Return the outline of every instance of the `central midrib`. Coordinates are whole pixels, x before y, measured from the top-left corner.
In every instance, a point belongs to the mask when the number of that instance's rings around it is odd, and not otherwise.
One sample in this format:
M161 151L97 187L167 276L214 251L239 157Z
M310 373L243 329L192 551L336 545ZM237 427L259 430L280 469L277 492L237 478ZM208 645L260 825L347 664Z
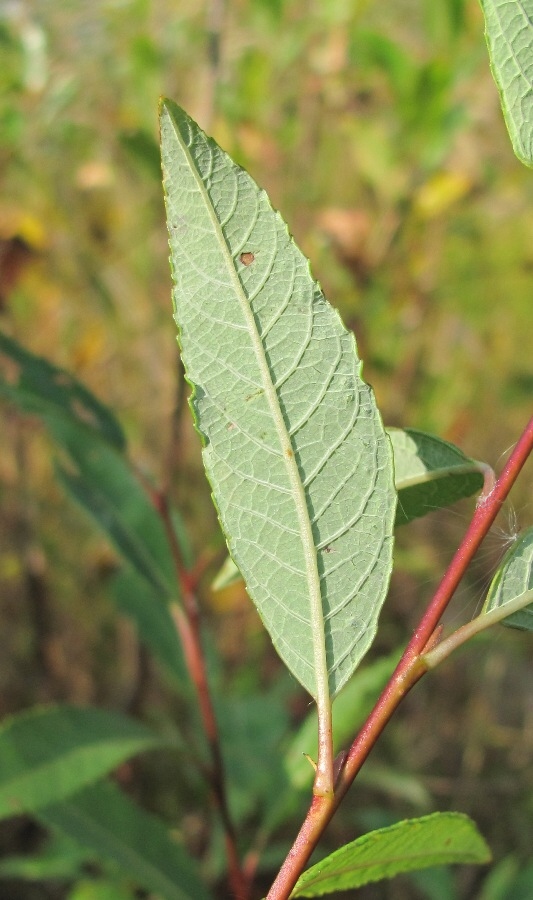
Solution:
M286 427L276 390L273 383L258 328L246 294L236 271L232 254L207 190L186 143L178 132L177 138L183 149L202 195L214 230L217 236L238 301L243 313L259 370L265 394L282 450L282 454L292 491L297 515L305 562L308 588L314 664L316 681L316 694L312 693L320 709L328 708L330 702L322 596L317 561L317 555L304 488L298 468L291 439Z

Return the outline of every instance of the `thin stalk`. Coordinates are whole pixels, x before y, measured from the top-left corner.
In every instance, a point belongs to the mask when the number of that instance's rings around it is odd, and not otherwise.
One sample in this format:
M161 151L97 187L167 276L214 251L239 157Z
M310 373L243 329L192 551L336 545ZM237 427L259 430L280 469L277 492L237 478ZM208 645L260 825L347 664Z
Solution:
M499 607L490 610L478 616L458 629L422 656L424 663L428 669L434 669L456 649L472 637L533 603L533 590L528 590Z
M405 696L428 669L423 652L430 652L440 639L441 628L439 622L469 564L491 526L525 462L533 450L533 416L524 430L500 476L493 486L489 484L479 500L474 515L465 535L392 676L347 754L336 782L334 798L314 796L299 833L267 896L267 900L288 900L295 885L325 829L387 723Z
M206 773L214 802L220 816L224 831L229 881L235 900L246 900L249 896L249 883L243 872L238 855L236 831L230 814L218 726L210 691L201 640L200 619L199 609L194 589L195 580L184 566L180 549L164 495L157 494L153 499L167 532L181 589L182 606L174 602L171 609L173 619L182 643L186 664L197 695L201 719L211 758L211 767Z

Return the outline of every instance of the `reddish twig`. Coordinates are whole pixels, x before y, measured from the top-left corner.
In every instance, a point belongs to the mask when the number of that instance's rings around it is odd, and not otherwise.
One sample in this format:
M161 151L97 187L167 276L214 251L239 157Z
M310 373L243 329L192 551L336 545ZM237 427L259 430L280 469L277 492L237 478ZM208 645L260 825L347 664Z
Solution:
M212 797L221 819L224 830L229 879L232 891L236 900L248 900L250 884L243 872L238 855L236 832L230 813L225 784L225 777L218 726L207 677L204 654L202 648L199 609L194 589L198 580L184 566L181 550L172 522L165 494L152 493L152 499L165 527L175 564L181 591L182 606L176 603L172 605L172 615L182 643L186 664L197 695L200 715L208 745L212 765L205 773L211 789Z
M499 478L489 492L481 495L471 522L463 539L394 672L371 713L353 743L344 761L336 785L334 798L313 796L309 810L297 837L267 896L267 900L287 900L325 829L374 745L403 698L428 669L421 655L437 644L440 637L439 621L472 559L491 526L525 462L533 450L533 417L524 430Z

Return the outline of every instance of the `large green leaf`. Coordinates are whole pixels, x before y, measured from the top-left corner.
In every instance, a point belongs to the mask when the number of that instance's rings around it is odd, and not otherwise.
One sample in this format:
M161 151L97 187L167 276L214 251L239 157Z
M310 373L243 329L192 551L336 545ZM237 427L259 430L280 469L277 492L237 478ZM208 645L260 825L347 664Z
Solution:
M265 193L176 105L164 100L161 111L162 154L173 273L175 311L186 374L194 388L192 403L196 422L204 443L204 461L231 554L283 660L312 696L334 694L345 684L372 641L390 576L395 499L390 449L370 388L363 382L355 342L310 275L308 263L294 244L280 216L272 208Z
M102 777L132 755L162 745L162 739L140 723L118 714L91 708L84 709L67 706L37 708L8 719L0 729L0 819L24 812L34 811L71 794Z
M436 813L420 818L407 820L368 834L341 848L303 873L296 885L291 897L303 896L312 897L343 890L349 890L405 872L436 866L458 863L487 863L490 859L490 851L474 824L467 816L456 813Z
M480 0L485 16L486 36L493 75L499 90L504 116L516 156L528 166L533 166L533 0Z
M482 489L484 481L482 464L468 457L457 447L435 436L412 429L387 428L387 432L391 439L394 457L395 483L398 493L395 526L403 525L436 509L450 505ZM221 590L243 578L231 557L227 557L212 584L213 590Z
M387 429L392 442L394 457L395 481L399 496L396 517L396 525L402 525L435 509L447 506L482 489L484 481L482 465L466 456L460 449L446 441L429 434L412 429L392 429Z
M507 604L533 590L533 526L522 532L505 556L493 579L482 611L486 613L494 609L504 608ZM533 602L531 604L503 619L502 624L528 631L533 631Z
M109 409L68 372L29 352L12 339L0 332L0 396L4 396L25 412L39 415L49 424L57 420L83 424L118 449L124 450L125 440L121 427Z
M163 822L141 809L112 784L104 783L86 789L68 800L40 811L39 818L44 824L70 837L92 852L97 859L107 861L145 889L167 900L209 900L210 895L197 874L196 868L186 849L170 836Z

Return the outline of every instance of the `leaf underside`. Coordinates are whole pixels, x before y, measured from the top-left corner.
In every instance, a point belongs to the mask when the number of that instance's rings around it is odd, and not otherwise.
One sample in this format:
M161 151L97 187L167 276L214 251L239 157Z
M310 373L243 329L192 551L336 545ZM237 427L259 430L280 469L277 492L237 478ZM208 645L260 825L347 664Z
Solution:
M395 481L399 496L396 517L396 526L403 525L433 510L448 506L482 489L484 480L479 463L469 458L456 446L433 435L412 429L399 429L391 428L387 430L392 442L395 468Z
M403 525L436 509L450 505L482 489L484 481L481 464L468 457L457 447L433 435L412 429L387 428L387 432L391 440L393 451L396 489L398 493L395 526ZM228 557L212 583L212 590L222 590L242 578L241 574L232 559Z
M372 642L390 574L395 501L390 448L369 386L362 381L355 343L311 276L308 265L263 191L176 105L164 100L161 111L162 156L173 274L175 315L188 380L193 386L192 410L203 441L204 462L228 546L277 649L287 666L315 699L327 681L331 695L345 683Z
M503 607L512 600L533 589L533 526L522 532L505 556L491 584L484 607L483 612L488 612L493 609ZM529 606L508 616L501 623L515 628L529 631L533 631L533 603Z
M526 165L533 167L533 0L481 0L486 26L486 36L493 75L499 90L504 116L516 156Z

